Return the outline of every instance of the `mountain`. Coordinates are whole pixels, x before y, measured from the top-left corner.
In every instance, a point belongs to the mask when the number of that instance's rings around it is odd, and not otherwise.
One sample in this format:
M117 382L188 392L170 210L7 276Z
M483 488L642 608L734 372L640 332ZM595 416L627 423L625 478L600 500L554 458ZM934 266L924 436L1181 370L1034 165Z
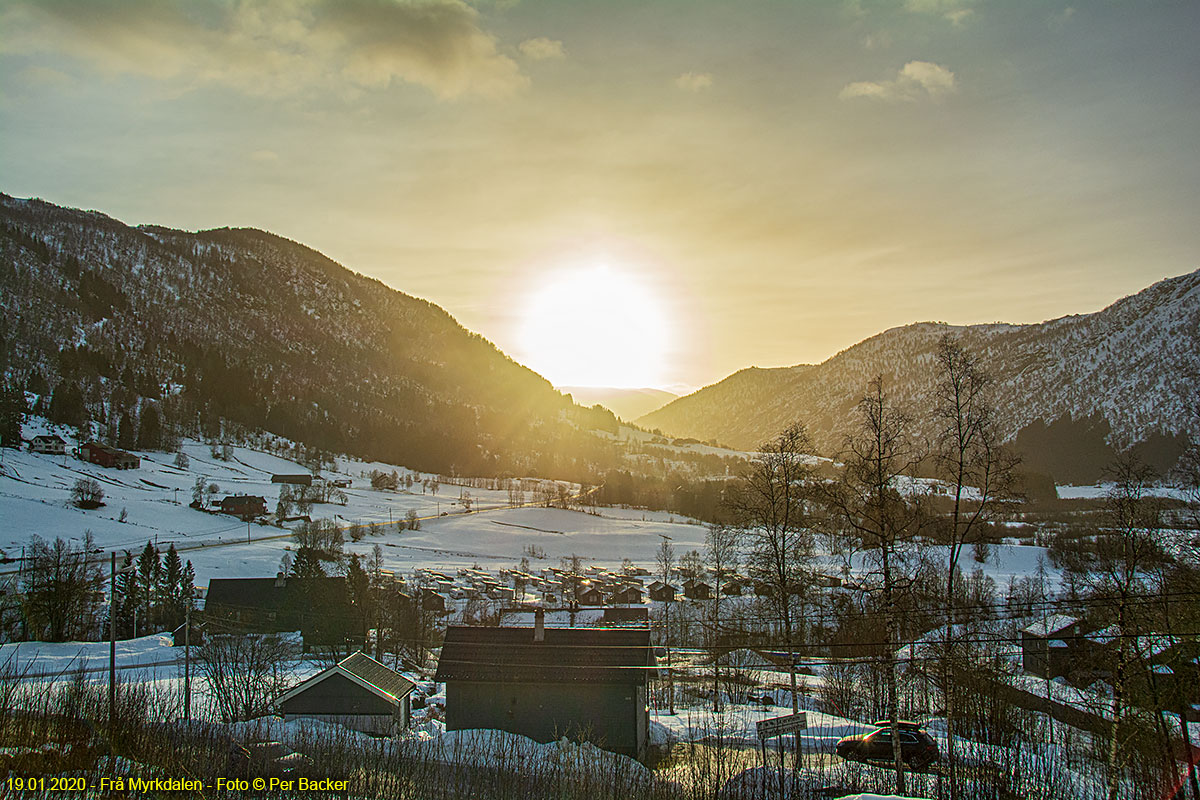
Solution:
M938 340L948 332L980 356L995 381L995 398L1004 435L1025 454L1027 465L1063 480L1094 480L1114 450L1141 443L1160 467L1174 461L1182 434L1196 421L1185 412L1186 404L1197 396L1200 368L1200 271L1163 281L1092 314L1068 316L1035 325L992 324L961 326L925 322L891 329L844 350L820 364L768 369L747 368L640 418L638 423L673 435L720 441L735 448L752 448L798 419L806 424L820 453L835 454L854 423L854 408L871 376L883 374L887 390L912 413L919 434L930 435L929 395L934 383L934 356Z
M313 250L276 235L253 229L220 229L193 233L152 226L131 227L104 215L0 195L0 375L37 396L41 408L64 423L99 422L101 434L116 438L127 420L164 418L176 432L226 437L231 429L265 430L324 449L373 457L422 469L477 474L546 472L575 466L576 439L593 426L616 431L611 414L577 408L537 374L511 360L488 341L464 329L445 310L349 270Z
M559 386L558 390L568 394L580 405L589 407L598 404L603 406L624 420L632 420L649 413L676 399L678 395L662 390L651 388L630 388Z

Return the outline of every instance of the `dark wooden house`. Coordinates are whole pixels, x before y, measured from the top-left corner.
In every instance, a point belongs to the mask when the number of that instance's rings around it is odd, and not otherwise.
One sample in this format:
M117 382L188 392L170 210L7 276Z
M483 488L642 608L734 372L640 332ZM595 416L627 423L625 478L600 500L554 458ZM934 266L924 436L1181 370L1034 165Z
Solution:
M231 495L223 498L219 504L221 512L241 517L245 519L264 515L268 512L265 498L261 496L241 495Z
M677 591L676 587L656 580L647 587L650 600L660 602L674 602Z
M624 586L615 591L610 598L611 604L622 605L634 605L643 603L643 593L641 589L635 586Z
M323 646L344 647L361 646L365 632L362 616L349 601L345 581L343 577L301 578L278 576L274 578L215 578L210 581L203 612L209 633L271 633L301 631L306 649Z
M601 606L605 604L605 600L604 593L599 589L592 586L581 591L578 595L578 604L588 606Z
M272 483L311 486L313 482L313 477L311 474L304 473L300 474L273 474L271 479Z
M361 652L356 652L332 667L306 680L277 698L276 703L286 722L296 719L309 718L333 722L370 734L387 735L408 727L411 719L411 692L417 687L412 681Z
M683 585L683 591L686 598L694 600L706 600L711 599L712 593L712 589L708 584L701 581L693 580L688 580Z
M1068 675L1079 665L1086 661L1085 653L1092 648L1084 637L1085 630L1084 625L1078 618L1062 615L1052 615L1021 630L1022 665L1025 671L1049 679Z
M501 729L547 743L566 736L582 736L605 749L642 759L646 753L648 728L647 681L653 661L649 628L547 628L536 624L534 628L485 628L451 627L447 632L434 681L446 683L446 730Z

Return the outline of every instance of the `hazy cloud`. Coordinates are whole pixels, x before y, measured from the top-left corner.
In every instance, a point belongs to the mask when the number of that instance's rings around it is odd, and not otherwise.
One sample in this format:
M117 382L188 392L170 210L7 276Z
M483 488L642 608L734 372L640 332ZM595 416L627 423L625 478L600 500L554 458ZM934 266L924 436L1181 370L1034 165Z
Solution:
M543 37L538 37L522 41L518 46L521 53L529 59L538 61L563 58L565 54L563 42Z
M957 25L961 25L973 12L974 0L905 0L905 9L911 12L929 14L941 16Z
M256 94L299 91L319 85L354 89L386 87L395 81L423 86L444 100L465 95L502 96L528 83L515 61L498 52L496 38L481 27L478 12L461 0L240 0L231 3L215 0L15 0L0 13L0 25L6 32L4 50L47 53L79 59L108 74L133 74L192 85L218 83Z
M945 67L935 63L923 61L909 61L898 73L895 79L882 81L867 81L850 83L842 89L839 95L842 99L865 98L876 99L890 102L903 101L915 101L921 99L936 99L956 91L957 87L954 73Z
M712 87L713 79L710 73L687 72L682 74L675 79L676 86L686 91L695 92L699 92Z

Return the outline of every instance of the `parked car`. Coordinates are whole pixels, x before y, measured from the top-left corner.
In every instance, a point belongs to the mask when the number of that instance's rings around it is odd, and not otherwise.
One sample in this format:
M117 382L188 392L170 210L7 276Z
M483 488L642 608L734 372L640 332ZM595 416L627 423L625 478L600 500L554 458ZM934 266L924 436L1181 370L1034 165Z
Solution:
M874 723L877 729L868 733L844 737L837 742L835 753L845 759L868 763L893 762L892 728L890 721L883 720ZM922 728L920 724L912 721L899 721L897 725L900 735L902 760L913 769L922 769L938 759L939 753L936 743Z

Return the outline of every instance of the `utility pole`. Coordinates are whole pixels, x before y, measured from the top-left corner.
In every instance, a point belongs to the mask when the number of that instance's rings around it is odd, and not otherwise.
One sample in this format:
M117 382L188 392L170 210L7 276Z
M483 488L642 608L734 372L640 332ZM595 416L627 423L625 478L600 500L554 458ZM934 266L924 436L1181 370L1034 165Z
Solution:
M115 677L116 605L115 601L116 555L114 550L110 555L110 637L108 698L109 704L109 726L111 730L114 726L115 710Z
M249 517L246 521L247 525L247 543L250 544L251 542L251 521Z
M185 630L184 643L185 649L184 702L184 720L190 720L190 622L192 602L192 587L188 586L188 601L185 610Z

